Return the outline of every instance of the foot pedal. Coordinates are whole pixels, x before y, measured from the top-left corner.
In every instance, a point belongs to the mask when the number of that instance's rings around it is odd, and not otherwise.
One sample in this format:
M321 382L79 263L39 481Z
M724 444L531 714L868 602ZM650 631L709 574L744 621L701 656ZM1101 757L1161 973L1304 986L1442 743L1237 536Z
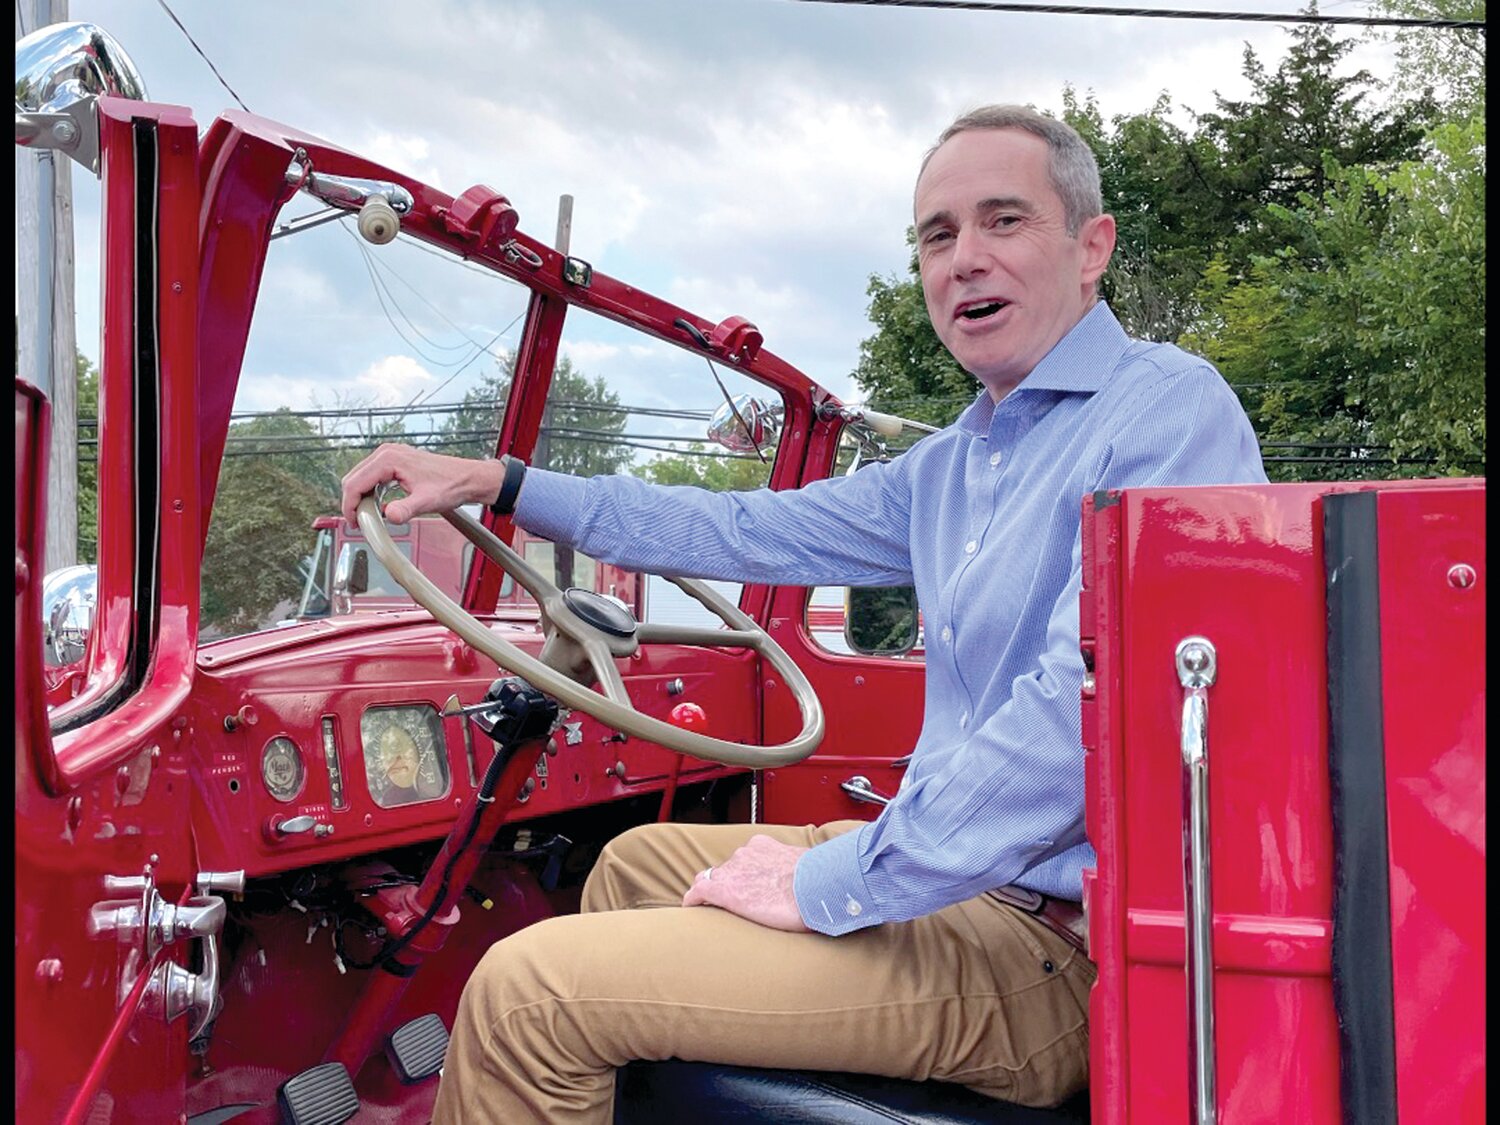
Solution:
M353 1117L360 1107L359 1099L345 1066L337 1062L328 1062L313 1067L289 1079L278 1088L277 1101L281 1111L283 1125L339 1125Z
M443 1063L449 1041L449 1035L440 1017L435 1013L422 1016L408 1022L391 1033L386 1043L386 1053L402 1084L414 1084L439 1073Z

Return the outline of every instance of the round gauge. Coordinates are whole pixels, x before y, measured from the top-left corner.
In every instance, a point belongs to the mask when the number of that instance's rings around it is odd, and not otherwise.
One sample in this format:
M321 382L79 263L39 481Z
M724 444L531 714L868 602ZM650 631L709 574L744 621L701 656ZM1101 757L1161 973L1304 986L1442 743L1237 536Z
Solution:
M400 706L370 708L361 716L361 730L367 783L371 797L383 809L436 799L444 795L450 786L441 715L431 705L405 705Z
M285 736L272 739L265 747L262 757L262 777L264 785L272 797L279 801L292 802L302 790L305 779L305 771L300 753L295 743Z

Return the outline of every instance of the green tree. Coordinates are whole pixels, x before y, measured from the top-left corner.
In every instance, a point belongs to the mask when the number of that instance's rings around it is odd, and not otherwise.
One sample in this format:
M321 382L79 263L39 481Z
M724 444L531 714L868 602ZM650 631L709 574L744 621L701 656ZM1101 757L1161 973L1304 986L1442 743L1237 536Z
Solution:
M323 436L305 419L283 410L230 426L202 566L201 628L207 633L235 634L262 628L289 611L301 590L306 556L313 541L311 525L316 516L338 512L342 456L331 439Z
M556 363L533 464L576 476L618 472L632 462L634 452L620 438L629 419L618 398L602 377L588 378L564 355ZM429 444L446 453L477 457L493 456L513 376L514 356L509 356L494 371L486 374L465 394L460 408L444 421L438 438Z
M1107 127L1092 95L1080 102L1074 89L1064 88L1062 117L1089 143L1099 165L1104 209L1117 219L1117 248L1101 283L1101 292L1128 331L1145 339L1174 340L1191 323L1196 312L1194 293L1212 250L1215 232L1208 219L1218 205L1194 160L1189 136L1170 121L1170 98L1163 92L1146 113L1115 116Z
M562 356L555 367L534 459L537 466L576 476L588 476L618 473L631 464L634 458L633 448L622 440L628 418L617 395L602 376L591 378L575 368L568 357Z
M77 559L81 563L97 566L98 538L98 434L99 372L84 355L75 352L76 392L77 478L78 523L77 528Z
M440 436L428 443L434 450L458 456L485 457L494 455L510 387L513 381L513 356L507 356L501 365L483 375L475 385L465 392L459 408L445 419L440 429Z
M1447 116L1460 120L1484 113L1486 45L1485 34L1477 29L1449 29L1409 28L1394 33L1397 46L1397 90L1410 97L1432 90ZM1486 17L1486 0L1378 0L1371 6L1376 13L1397 16L1484 21Z
M1364 168L1333 169L1322 195L1304 194L1294 208L1278 208L1278 216L1296 237L1277 254L1256 257L1247 277L1237 285L1222 261L1207 273L1202 294L1207 311L1199 328L1183 342L1213 359L1231 382L1239 385L1264 442L1350 442L1379 447L1372 455L1405 463L1343 467L1360 475L1409 476L1483 472L1485 452L1485 128L1481 119L1434 129L1427 157L1384 173ZM1329 466L1272 466L1280 477L1328 478Z
M1281 246L1286 232L1271 207L1294 208L1304 195L1323 196L1338 168L1367 167L1384 172L1419 155L1423 136L1435 119L1436 107L1428 90L1410 100L1397 100L1380 109L1369 104L1377 83L1366 69L1347 74L1337 72L1356 40L1336 38L1319 25L1300 25L1287 31L1294 39L1286 56L1272 73L1247 46L1241 71L1252 87L1250 97L1239 101L1216 96L1217 110L1197 115L1197 131L1190 147L1195 165L1209 191L1202 198L1206 218L1218 235L1209 251L1224 254L1235 269L1246 266L1254 255L1272 253Z
M696 456L686 450L675 455L645 462L631 468L633 473L652 483L671 485L690 485L714 491L744 491L765 487L770 468L753 455Z

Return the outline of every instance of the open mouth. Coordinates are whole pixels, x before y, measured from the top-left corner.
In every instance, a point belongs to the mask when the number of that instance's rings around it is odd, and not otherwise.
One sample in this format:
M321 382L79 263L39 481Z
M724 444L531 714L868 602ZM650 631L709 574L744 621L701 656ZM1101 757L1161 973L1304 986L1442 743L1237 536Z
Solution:
M1006 307L1008 303L1004 301L996 300L987 302L975 304L960 308L958 313L959 317L971 321L979 321L994 315Z

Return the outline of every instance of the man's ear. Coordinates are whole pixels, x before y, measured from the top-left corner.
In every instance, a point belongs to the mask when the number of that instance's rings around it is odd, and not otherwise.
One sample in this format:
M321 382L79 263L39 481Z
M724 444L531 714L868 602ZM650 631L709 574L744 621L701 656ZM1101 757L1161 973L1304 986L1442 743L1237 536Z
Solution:
M1114 217L1108 214L1101 214L1086 221L1079 231L1078 240L1083 251L1081 282L1086 286L1092 288L1106 269L1116 243L1116 225Z

